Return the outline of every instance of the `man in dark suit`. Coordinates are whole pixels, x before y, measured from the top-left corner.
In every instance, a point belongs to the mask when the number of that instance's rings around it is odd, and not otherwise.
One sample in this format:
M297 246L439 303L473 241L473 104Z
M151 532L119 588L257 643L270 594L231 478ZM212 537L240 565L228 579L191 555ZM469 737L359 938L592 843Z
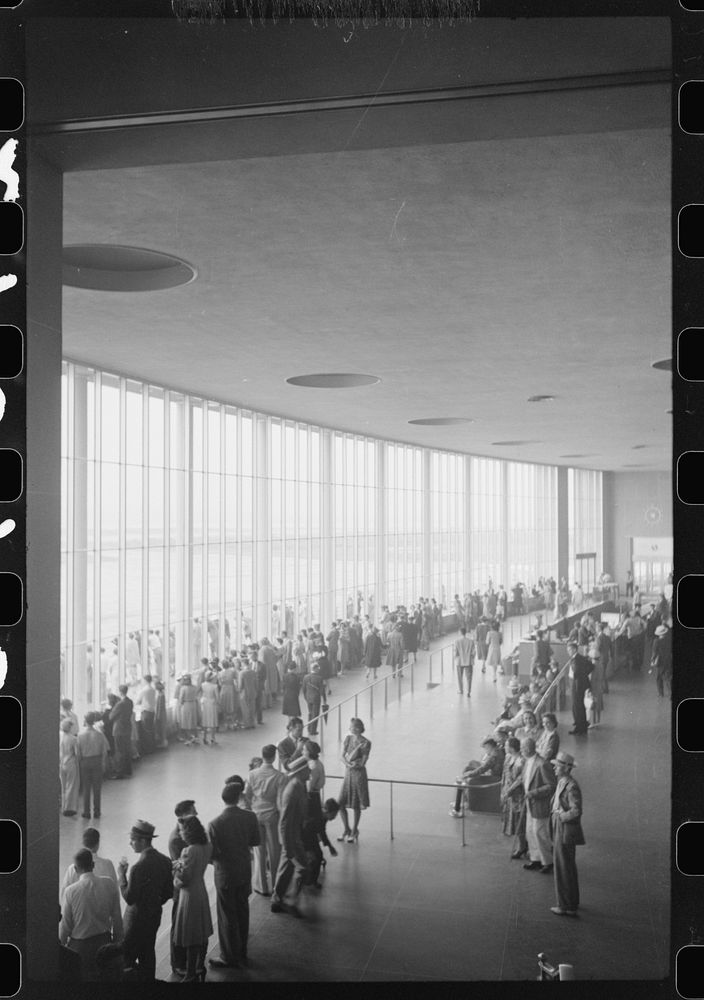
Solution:
M120 699L111 709L109 717L112 723L112 729L115 751L115 778L121 778L131 777L132 773L131 745L132 727L133 701L128 697L128 687L120 684L119 689Z
M208 835L213 848L212 859L215 870L215 884L217 900L217 917L220 958L211 958L208 963L215 968L237 967L247 962L247 946L249 926L249 897L251 890L251 848L260 844L259 824L254 813L241 809L237 805L243 786L235 782L226 785L221 794L225 807L222 813L209 824Z
M271 907L272 912L279 913L283 912L298 916L302 915L295 904L287 904L284 900L294 874L294 898L298 898L307 869L307 860L303 838L303 828L307 815L308 800L304 784L310 775L305 759L301 759L291 768L288 783L282 792L278 831L281 848L281 853L274 884Z
M567 655L571 659L572 681L572 707L574 726L569 734L587 734L588 728L584 696L590 685L589 676L593 668L593 662L585 656L579 653L577 644L570 642L567 646Z
M579 890L575 854L576 845L583 845L585 841L581 825L582 799L580 787L572 776L572 769L576 766L573 756L561 750L552 762L557 780L557 784L551 805L553 844L554 874L557 904L550 910L557 915L576 916L579 903Z
M139 854L139 860L132 866L127 879L127 861L121 861L118 865L118 880L121 893L127 907L124 918L125 933L124 946L125 962L127 967L137 968L139 981L151 981L155 979L155 942L161 919L163 905L172 898L173 888L172 865L171 860L152 847L152 840L155 836L153 824L138 819L130 831L130 843L134 851Z

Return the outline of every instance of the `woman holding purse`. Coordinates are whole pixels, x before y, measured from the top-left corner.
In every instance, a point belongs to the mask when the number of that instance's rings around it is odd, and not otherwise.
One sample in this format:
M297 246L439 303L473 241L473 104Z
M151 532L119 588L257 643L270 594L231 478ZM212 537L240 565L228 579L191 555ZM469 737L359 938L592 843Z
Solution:
M369 807L368 783L366 765L371 749L371 742L363 736L365 729L363 722L357 718L351 718L350 731L343 744L342 760L346 769L340 794L338 798L339 811L343 822L343 835L337 838L340 842L354 843L358 840L361 811ZM347 807L352 809L354 819L352 829L348 822Z

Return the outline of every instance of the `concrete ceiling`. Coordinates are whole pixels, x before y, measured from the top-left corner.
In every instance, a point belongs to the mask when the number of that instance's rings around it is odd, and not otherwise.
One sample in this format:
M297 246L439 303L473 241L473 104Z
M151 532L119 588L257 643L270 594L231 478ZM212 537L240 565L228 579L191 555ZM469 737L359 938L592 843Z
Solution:
M437 135L428 122L448 114L446 107L424 109L425 125L407 135L408 108L391 111L400 129L386 144L382 118L353 112L371 131L358 145L319 138L310 152L247 148L245 156L214 160L207 143L198 162L76 170L65 177L65 242L126 244L174 253L199 269L196 282L167 291L119 294L65 288L63 328L65 356L211 398L350 431L479 454L607 469L668 469L671 464L671 377L650 367L671 354L669 132L650 87L627 87L629 123L613 120L620 103L607 88L562 94L550 112L554 127L546 135L544 95L493 98L496 121L506 120L491 136L468 127L461 108L451 113L464 127ZM370 372L382 380L375 386L342 390L297 389L284 382L289 376L326 371ZM466 417L475 422L458 428L409 426L412 418ZM287 137L305 125L293 116L280 125ZM555 402L531 405L527 397L552 394ZM540 134L530 134L530 122L541 117ZM526 445L500 446L495 441L527 441Z

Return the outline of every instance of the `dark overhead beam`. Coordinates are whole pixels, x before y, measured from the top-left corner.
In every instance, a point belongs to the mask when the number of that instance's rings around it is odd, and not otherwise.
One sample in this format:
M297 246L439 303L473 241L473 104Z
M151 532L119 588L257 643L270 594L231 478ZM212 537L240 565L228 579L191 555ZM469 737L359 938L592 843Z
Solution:
M631 87L670 82L673 76L668 68L663 70L513 82L425 91L409 91L398 93L366 94L332 98L174 111L158 113L52 122L36 122L29 127L30 135L38 136L65 133L80 133L160 125L226 121L234 119L286 115L297 115L313 112L423 104L525 94L535 94L574 90L591 90L612 87Z

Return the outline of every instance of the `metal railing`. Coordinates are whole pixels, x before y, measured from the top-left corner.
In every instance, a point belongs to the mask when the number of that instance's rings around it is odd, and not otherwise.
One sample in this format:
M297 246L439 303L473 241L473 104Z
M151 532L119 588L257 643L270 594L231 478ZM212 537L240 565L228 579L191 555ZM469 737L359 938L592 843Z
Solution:
M389 826L390 840L394 841L394 804L393 793L395 785L446 789L450 788L455 795L460 787L457 782L451 783L427 782L396 779L373 778L367 777L368 783L388 784L389 788ZM461 846L467 846L466 833L466 817L464 808L461 815ZM484 789L501 785L501 780L477 786ZM343 780L343 775L326 774L326 779Z
M390 688L392 699L395 694L399 701L404 693L415 693L415 671L419 668L419 664L409 662L400 669L387 674L339 702L304 724L309 731L312 724L318 730L317 737L322 753L324 749L326 727L330 727L332 714L337 713L337 743L341 743L343 738L342 723L342 710L344 706L353 706L353 717L359 717L359 704L368 696L367 714L369 719L373 720L375 703L375 691L377 709L383 704L383 710L388 709ZM404 690L403 683L407 678L411 682ZM383 686L383 691L376 691Z

